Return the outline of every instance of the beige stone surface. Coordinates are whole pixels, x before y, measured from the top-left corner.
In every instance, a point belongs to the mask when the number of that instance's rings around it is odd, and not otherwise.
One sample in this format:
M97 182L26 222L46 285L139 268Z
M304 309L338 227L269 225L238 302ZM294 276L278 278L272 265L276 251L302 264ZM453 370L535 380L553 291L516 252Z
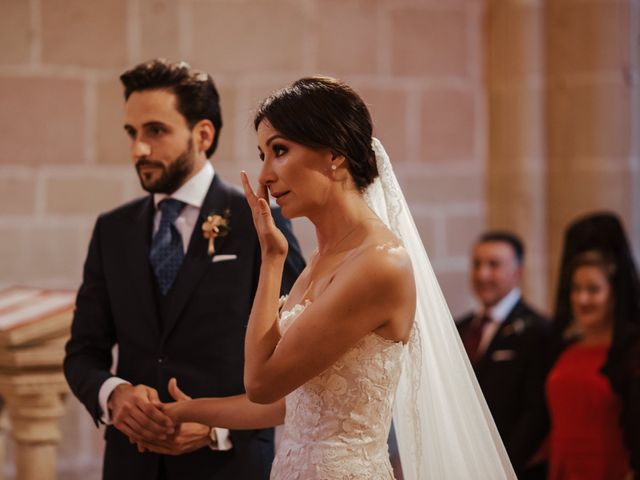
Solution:
M492 171L500 172L511 172L525 168L529 170L542 168L546 153L544 140L545 134L545 112L544 95L541 89L537 87L529 87L525 85L520 88L494 91L489 94L490 115L489 144Z
M507 230L515 233L524 241L526 252L535 252L536 269L524 268L523 291L528 300L538 305L545 305L548 280L545 272L546 260L546 194L545 157L547 153L545 139L547 133L544 84L545 40L543 3L539 1L526 2L491 0L489 10L487 56L489 138L487 172L487 226L491 229Z
M445 218L445 237L446 253L447 257L457 257L463 259L467 259L470 255L471 249L477 238L484 230L485 220L483 215L479 215L478 212L468 212L470 213L450 214Z
M445 255L443 245L438 240L438 236L442 237L442 222L438 221L437 215L421 212L415 212L413 215L414 220L424 246L431 261L433 261Z
M543 43L539 40L544 27L542 11L543 1L539 0L523 2L519 0L488 0L487 34L490 47L486 54L488 73L491 84L504 83L510 84L521 80L529 75L543 73L544 66Z
M124 107L125 103L122 86L119 80L115 78L98 82L94 85L96 100L96 127L93 133L93 140L96 151L96 161L101 164L132 164L129 148L129 140L123 127L124 123Z
M318 3L316 20L318 32L318 71L337 75L375 73L378 69L378 53L382 45L378 25L380 0L324 0Z
M36 184L32 171L26 171L16 172L4 171L0 169L0 215L28 215L34 213L36 197Z
M189 59L215 76L219 72L240 74L254 72L300 71L305 62L304 39L310 19L304 8L304 3L272 0L249 0L240 2L228 0L212 2L192 2L191 7L191 18L192 54Z
M459 269L436 269L436 276L445 297L450 310L454 318L461 316L467 312L473 306L469 277L467 272Z
M550 206L549 217L551 221L550 230L561 230L563 224L565 225L576 217L596 209L608 209L618 212L625 219L629 219L633 206L631 202L631 183L634 179L626 169L618 170L571 170L549 174L549 180L550 198L556 201Z
M0 154L0 164L11 164L18 165L78 163L83 161L85 136L84 85L80 80L56 78L43 78L28 76L0 76L0 130L2 137L2 150Z
M630 43L633 39L630 35L630 1L558 1L548 3L546 14L548 36L547 37L548 67L551 75L569 74L579 72L591 72L624 68L629 63Z
M0 226L0 257L4 266L0 270L0 283L7 284L17 284L36 285L49 284L53 280L70 279L66 282L77 285L80 278L81 266L87 245L79 245L78 236L78 231L76 227L48 225L41 225L35 220L28 225Z
M423 93L422 107L421 150L422 160L426 162L437 162L442 163L454 161L468 162L474 158L476 153L476 109L474 92L464 89L457 89L443 88L441 89L431 89Z
M374 126L374 135L380 139L394 164L408 160L408 128L407 121L408 95L406 91L396 88L356 88L370 110Z
M218 166L223 163L226 164L233 164L236 160L236 141L239 134L237 127L237 113L236 102L237 98L236 87L225 85L216 85L220 98L220 105L223 123L217 148L212 159L214 167ZM236 177L238 178L239 170L238 168ZM246 120L248 120L249 115L246 115ZM216 81L214 76L214 82Z
M546 174L542 171L535 172L522 167L519 171L514 167L511 171L503 172L493 172L487 193L487 200L492 207L489 216L489 224L492 228L511 229L533 244L538 234L536 228L544 233L546 213L544 207L546 180ZM514 159L515 164L518 159Z
M42 36L42 58L44 63L50 64L105 68L126 66L127 60L127 0L92 1L80 0L47 0L41 2Z
M472 172L468 174L426 174L419 172L405 174L401 172L399 180L410 205L425 203L437 205L447 205L453 202L462 203L482 203L484 199L484 180L481 175L477 175Z
M18 480L56 480L56 446L60 440L59 418L64 414L62 397L68 390L61 366L47 369L25 369L17 371L3 371L0 377L0 393L6 401L6 407L11 423L11 435L15 445L15 461Z
M470 63L471 57L469 38L470 32L470 23L469 14L462 5L455 5L451 7L435 6L427 6L420 8L398 8L391 13L391 48L392 72L402 75L452 75L467 76L470 72L471 67Z
M30 2L22 0L3 0L0 4L0 64L24 64L29 62L31 53L31 42L33 37L33 33L30 22Z
M51 214L78 215L96 215L104 211L109 210L120 204L124 199L123 183L120 178L113 178L89 170L72 176L57 176L45 178L45 191L46 213ZM131 174L135 175L133 168Z
M180 51L179 46L179 2L172 0L140 0L139 5L140 27L140 61L145 61L152 58L159 57L166 58L171 61L179 60Z
M552 88L549 92L548 116L549 134L549 150L551 158L573 158L577 166L586 162L593 165L602 162L623 164L627 163L626 158L629 154L632 140L631 119L630 86L620 78L619 81L589 83L571 86ZM552 161L549 165L549 169L554 169L558 162Z

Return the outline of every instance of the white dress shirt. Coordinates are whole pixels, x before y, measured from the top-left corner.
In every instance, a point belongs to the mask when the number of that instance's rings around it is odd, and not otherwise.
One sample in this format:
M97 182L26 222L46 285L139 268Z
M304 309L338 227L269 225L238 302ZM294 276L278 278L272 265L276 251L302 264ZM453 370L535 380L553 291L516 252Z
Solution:
M476 314L478 318L485 314L492 320L486 324L482 332L481 340L478 349L478 354L484 353L493 339L499 328L521 298L521 288L515 287L504 297L497 304L490 308L485 310L481 307L478 309Z
M183 243L183 249L186 254L191 236L198 220L202 205L216 171L208 160L201 169L175 192L170 197L181 201L186 204L175 221L174 225L181 235ZM112 424L107 403L112 392L118 385L130 382L115 376L106 380L102 385L99 391L99 404L103 413L101 419L107 425ZM227 429L215 428L217 439L217 450L230 450L232 446ZM169 196L162 193L155 193L153 198L156 209L154 218L152 235L156 233L160 223L161 211L157 208L159 203Z

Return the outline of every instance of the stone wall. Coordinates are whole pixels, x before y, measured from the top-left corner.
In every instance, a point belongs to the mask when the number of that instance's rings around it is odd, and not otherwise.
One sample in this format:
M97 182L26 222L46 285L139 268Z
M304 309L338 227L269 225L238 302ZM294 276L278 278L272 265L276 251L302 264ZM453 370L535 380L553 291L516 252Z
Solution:
M378 135L387 146L452 311L457 315L471 305L467 276L469 249L474 238L488 225L517 228L531 244L535 261L527 280L529 290L543 309L547 303L546 287L554 269L562 228L573 215L595 207L611 207L623 214L640 253L640 212L638 54L638 0L554 0L552 9L540 1L503 1L500 11L487 0L0 0L0 270L0 284L22 284L77 289L91 229L97 214L141 194L132 165L122 124L123 97L117 77L127 67L156 56L184 60L211 73L220 89L225 127L213 163L219 173L237 184L239 169L247 169L255 177L259 167L250 115L261 97L301 76L316 73L335 75L351 83L370 105ZM84 409L70 396L60 449L59 478L98 479L102 439ZM306 254L313 248L313 231L305 221L294 222ZM13 472L9 454L6 469Z

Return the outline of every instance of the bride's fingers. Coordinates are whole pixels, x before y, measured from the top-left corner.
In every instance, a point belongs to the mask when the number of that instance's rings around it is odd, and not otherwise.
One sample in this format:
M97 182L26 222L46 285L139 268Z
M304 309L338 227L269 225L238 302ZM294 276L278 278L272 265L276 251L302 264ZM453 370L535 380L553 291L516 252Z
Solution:
M265 185L259 184L257 191L257 193L253 190L246 171L241 171L241 180L244 190L246 198L250 201L256 201L260 198L264 199L268 203L268 187Z
M258 199L258 203L259 213L265 217L267 218L267 220L271 219L271 213L269 205L267 200L262 197Z
M251 203L256 201L258 197L256 195L249 181L248 176L246 171L241 171L241 179L246 199Z
M264 199L268 205L269 202L268 198L269 196L269 194L268 187L265 185L260 185L259 192L260 192L259 197Z
M189 400L192 398L186 394L178 387L176 378L171 378L168 385L168 390L173 399L177 401L184 400Z

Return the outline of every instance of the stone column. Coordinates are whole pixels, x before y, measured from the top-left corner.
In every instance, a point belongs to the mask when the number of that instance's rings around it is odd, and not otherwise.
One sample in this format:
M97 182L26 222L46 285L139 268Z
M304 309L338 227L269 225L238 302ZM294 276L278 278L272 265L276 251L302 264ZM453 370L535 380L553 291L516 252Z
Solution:
M543 0L488 0L487 86L488 94L489 135L487 175L488 228L511 230L521 236L526 245L527 253L524 286L525 294L537 307L546 307L546 246L545 193L544 60Z
M554 292L564 231L568 223L579 215L596 210L608 209L617 212L625 222L629 232L634 227L637 235L640 229L633 221L640 222L638 199L638 135L638 2L634 0L597 1L593 0L552 0L546 4L547 112L547 135L548 141L547 182L549 273L549 292Z
M16 458L17 480L55 480L57 445L60 439L59 421L64 412L63 395L69 390L63 375L60 371L36 373L0 373L0 391L5 399L11 422L11 432L16 445Z

